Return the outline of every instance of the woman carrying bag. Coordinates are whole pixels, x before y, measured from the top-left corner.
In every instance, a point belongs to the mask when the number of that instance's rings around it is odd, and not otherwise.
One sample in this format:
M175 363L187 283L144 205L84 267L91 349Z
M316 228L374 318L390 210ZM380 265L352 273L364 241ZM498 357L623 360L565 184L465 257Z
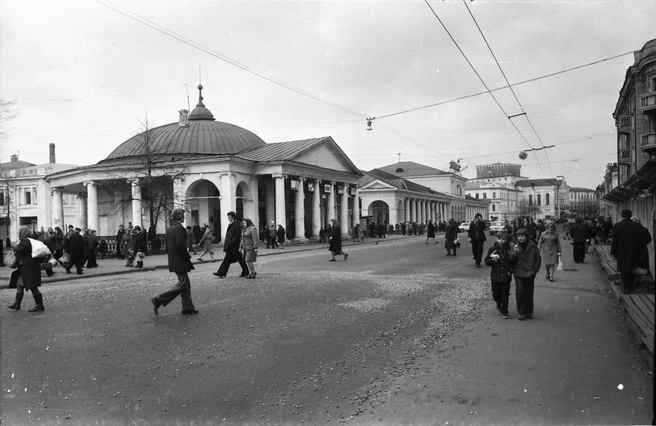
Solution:
M24 296L25 289L31 290L35 301L36 305L28 310L28 312L35 312L44 311L43 300L42 295L38 288L41 284L41 270L40 266L41 260L37 257L32 257L32 245L28 237L32 236L31 228L22 225L19 229L19 241L17 245L14 249L21 279L17 285L17 290L14 304L8 306L9 309L19 311L21 307L21 303Z
M209 255L213 263L215 260L212 251L212 246L213 242L212 231L208 224L206 222L204 225L204 232L198 243L199 247L202 243L204 250L198 259L201 263L203 261L202 257L206 254L210 254Z

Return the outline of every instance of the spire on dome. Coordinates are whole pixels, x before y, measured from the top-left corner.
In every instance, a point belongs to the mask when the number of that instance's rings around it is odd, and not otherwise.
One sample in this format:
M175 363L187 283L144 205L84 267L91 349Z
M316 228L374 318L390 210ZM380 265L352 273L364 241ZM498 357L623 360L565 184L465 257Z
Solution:
M207 120L216 120L210 110L206 108L203 102L202 90L203 88L202 84L198 84L199 94L199 100L196 106L189 115L188 120L192 121Z

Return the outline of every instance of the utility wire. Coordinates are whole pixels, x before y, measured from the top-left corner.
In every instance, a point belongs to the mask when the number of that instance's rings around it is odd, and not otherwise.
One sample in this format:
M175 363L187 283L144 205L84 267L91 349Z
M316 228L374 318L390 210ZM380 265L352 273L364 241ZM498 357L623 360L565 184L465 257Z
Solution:
M482 78L468 58L453 37L444 24L435 11L431 6L427 0L425 2L441 25L465 59L485 88L490 95L501 110L506 118L508 118L508 115ZM530 148L533 149L532 145L528 141L513 121L509 120L510 122L517 132ZM538 160L541 172L545 175L541 165Z
M172 31L139 15L117 5L107 0L92 0L114 11L164 34L207 54L275 84L322 103L360 117L366 114L327 100L323 96L317 95L296 87L277 79L268 76L263 73L238 62Z
M542 140L538 134L529 117L518 98L499 62L484 34L472 12L468 5L466 0L463 1L470 15L490 52L502 75L506 83L509 87L519 107L523 111L523 115L526 119L530 126L543 148L546 148ZM551 175L553 175L553 171L549 161L548 153L545 149L545 154Z

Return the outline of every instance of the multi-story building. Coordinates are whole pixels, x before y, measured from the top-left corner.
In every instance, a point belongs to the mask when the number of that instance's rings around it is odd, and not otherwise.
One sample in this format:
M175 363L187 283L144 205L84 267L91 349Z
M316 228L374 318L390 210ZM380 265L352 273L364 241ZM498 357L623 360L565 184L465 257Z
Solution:
M7 236L14 242L17 238L19 226L27 225L37 231L57 225L65 231L64 224L73 224L77 226L87 226L80 222L81 215L80 208L82 204L80 197L74 194L70 194L63 199L63 221L54 224L50 206L51 188L45 180L46 176L52 173L71 169L78 166L63 164L56 164L55 159L55 145L50 143L50 163L39 165L19 160L17 153L12 155L10 163L0 163L0 236L4 242Z
M466 194L475 199L480 199L488 201L490 205L488 212L488 220L511 220L518 216L522 215L520 208L520 204L523 198L523 193L515 187L518 182L527 178L521 176L521 165L509 163L495 163L493 164L476 166L476 178L468 181L466 185Z
M611 193L614 188L618 186L618 168L617 163L607 163L606 170L604 176L604 180L602 184L598 185L597 190L597 198L599 201L599 214L603 216L612 216L615 212L615 205L604 197Z
M569 196L569 187L562 175L555 178L522 180L517 182L517 189L523 193L523 199L529 208L537 207L536 217L545 217L560 218L564 211L568 209L567 201Z
M656 39L651 39L638 51L634 52L634 64L628 68L625 77L613 115L617 131L618 185L603 196L602 200L615 206L613 217L615 221L619 220L620 211L627 208L632 210L633 215L641 219L641 223L654 235L654 210L656 206L654 198L656 191ZM653 244L649 244L650 270L654 271L654 253Z

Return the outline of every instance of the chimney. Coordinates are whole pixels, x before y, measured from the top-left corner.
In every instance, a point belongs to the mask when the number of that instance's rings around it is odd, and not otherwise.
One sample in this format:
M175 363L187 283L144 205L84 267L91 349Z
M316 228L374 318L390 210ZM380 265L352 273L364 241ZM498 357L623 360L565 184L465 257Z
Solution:
M10 158L11 158L11 162L13 163L18 161L18 155L16 154L12 154Z
M49 163L53 164L56 163L55 158L55 145L54 143L50 143L49 146Z

